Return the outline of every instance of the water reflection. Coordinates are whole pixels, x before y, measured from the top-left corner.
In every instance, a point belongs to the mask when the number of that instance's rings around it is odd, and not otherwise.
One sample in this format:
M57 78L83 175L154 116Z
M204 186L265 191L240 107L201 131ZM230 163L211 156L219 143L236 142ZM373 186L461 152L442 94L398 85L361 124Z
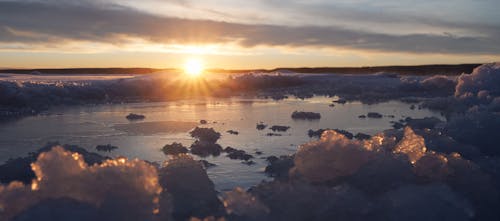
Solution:
M346 130L352 133L360 133L373 134L382 130L391 128L391 121L409 117L420 118L433 116L443 119L439 115L428 110L411 109L409 104L394 101L373 105L367 105L355 102L330 106L332 98L322 97L314 97L306 100L288 99L278 101L259 99L233 98L177 101L156 103L139 103L57 108L50 110L44 115L30 117L0 125L0 161L4 161L11 157L23 156L50 141L79 145L93 152L96 145L107 144L120 147L107 155L113 156L124 156L158 162L166 160L161 148L166 144L177 142L189 147L194 140L187 132L203 119L208 122L203 127L212 127L223 135L218 142L223 148L229 146L251 153L260 150L263 154L254 159L255 163L252 167L222 156L204 158L209 162L218 165L207 170L208 174L215 183L218 189L228 189L237 186L247 187L258 182L265 177L262 171L266 164L263 158L273 155L281 155L294 153L298 145L312 140L308 135L309 129L334 128ZM269 126L278 125L290 126L290 129L278 136L266 136L271 129L257 130L255 125L261 121ZM322 119L314 121L301 120L297 121L291 118L292 111L304 111L320 113ZM146 119L141 122L141 127L136 127L124 117L131 112L145 115ZM358 118L359 115L365 115L369 112L376 112L384 115L394 115L395 118L384 117L380 119ZM239 131L238 135L225 133L229 130ZM123 128L133 130L132 134Z

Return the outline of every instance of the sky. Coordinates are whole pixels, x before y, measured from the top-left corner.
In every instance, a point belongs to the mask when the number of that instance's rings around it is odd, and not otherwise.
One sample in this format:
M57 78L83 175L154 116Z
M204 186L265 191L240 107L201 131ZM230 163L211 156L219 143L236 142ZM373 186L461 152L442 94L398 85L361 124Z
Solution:
M376 0L145 0L0 0L0 68L57 68L80 67L131 67L180 68L187 59L196 58L202 60L207 68L244 69L286 67L320 67L436 64L481 63L500 61L500 3L496 0Z

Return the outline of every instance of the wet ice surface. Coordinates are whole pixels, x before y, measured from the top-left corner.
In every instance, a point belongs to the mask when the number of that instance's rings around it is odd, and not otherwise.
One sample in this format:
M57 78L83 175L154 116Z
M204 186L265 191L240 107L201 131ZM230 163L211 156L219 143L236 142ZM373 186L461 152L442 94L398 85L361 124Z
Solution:
M267 164L263 158L273 155L285 155L295 153L298 146L311 140L307 135L308 129L335 128L346 130L354 134L360 132L371 135L391 127L391 122L407 117L420 118L433 116L443 119L438 113L423 109L410 109L411 104L394 101L370 105L353 102L329 106L334 98L316 97L304 100L296 99L288 99L277 101L266 99L248 99L235 97L230 98L203 100L189 100L155 103L139 103L53 108L42 115L25 118L0 125L0 163L11 157L25 156L28 152L36 150L49 141L78 145L94 152L96 145L110 144L120 148L109 153L101 153L110 156L123 156L162 163L167 157L160 151L164 145L179 142L188 147L195 141L189 135L187 125L198 125L204 127L212 127L223 135L218 142L223 148L230 146L254 155L256 164L250 166L243 164L238 160L231 160L223 155L205 158L208 162L217 164L206 171L219 190L229 190L237 186L247 188L267 178L262 171ZM282 136L265 136L271 129L257 130L255 125L261 121L268 125L282 125L291 127L287 132L281 132ZM292 120L291 115L293 111L310 111L322 114L320 120ZM141 130L118 130L125 125L137 123L145 126L150 125L154 127ZM130 113L136 113L146 115L145 121L131 122L124 117ZM360 120L359 115L365 115L369 112L376 112L385 116L380 119L365 118ZM227 133L228 129L238 131L238 135ZM207 121L207 124L198 124L202 119ZM256 150L263 151L262 155L255 154ZM394 114L394 118L386 117Z
M377 75L369 76L338 76L330 83L322 83L326 76L296 88L293 79L281 77L256 78L247 76L236 87L252 82L256 89L265 89L278 79L293 83L279 88L246 95L278 98L336 94L343 101L330 108L331 101L339 98L314 97L305 101L290 99L279 101L240 98L82 107L54 108L42 115L4 124L0 131L6 143L2 156L26 156L26 151L37 149L48 139L77 144L94 152L95 142L105 149L120 146L111 156L123 155L158 162L167 159L160 152L161 148L176 141L184 143L175 146L189 146L195 140L186 134L191 126L214 127L220 134L210 129L197 129L191 132L203 143L222 149L209 141L216 141L223 146L238 144L226 149L236 158L257 148L263 152L262 157L293 153L293 156L271 157L266 172L275 178L269 182L258 182L265 177L262 172L264 161L255 155L257 164L249 166L223 156L206 158L203 165L220 164L208 169L208 176L200 163L188 155L173 158L160 165L121 158L107 159L75 146L53 147L51 143L34 155L10 161L0 167L4 185L0 185L0 220L53 220L54 216L75 218L75 211L85 215L87 220L170 220L187 220L191 217L222 217L228 220L329 220L333 219L344 220L500 220L498 210L500 203L498 188L500 183L498 142L500 99L500 64L487 64L475 69L472 74L463 74L454 80L438 76L416 79ZM37 85L6 84L7 101L24 101L55 105L61 103L48 101L59 98L57 91L69 89L69 96L60 96L62 103L81 96L83 91L99 91L107 86L82 84L82 88L56 84L51 86ZM116 87L118 91L145 91L166 82L153 80ZM320 121L292 121L292 111L314 112L321 115ZM319 139L306 138L307 129L338 128L325 131ZM351 140L348 130L376 135L364 140ZM421 119L409 119L396 126L401 129L386 130L391 122L407 116ZM427 107L443 113L447 118L446 123L435 118L438 114L418 108ZM143 121L124 120L130 113L146 115ZM410 102L423 102L414 105L388 101L394 99ZM358 99L366 103L379 103L372 106L349 102ZM259 121L268 129L258 131L255 127ZM284 128L284 132L268 130L273 127ZM222 94L235 97L240 91ZM270 132L281 136L263 136ZM138 90L130 85L143 85ZM239 185L246 189L232 188Z

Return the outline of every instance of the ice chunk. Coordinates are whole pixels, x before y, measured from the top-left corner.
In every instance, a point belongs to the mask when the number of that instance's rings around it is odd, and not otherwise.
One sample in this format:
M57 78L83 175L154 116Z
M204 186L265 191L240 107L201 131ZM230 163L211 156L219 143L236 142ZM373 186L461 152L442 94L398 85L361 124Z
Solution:
M295 111L294 111L291 116L293 119L312 120L320 119L321 117L320 113L311 112Z
M500 63L493 63L489 64L485 64L475 68L471 74L463 74L458 78L458 82L455 89L455 97L465 100L472 99L476 102L478 97L479 98L483 97L486 93L492 97L496 97L500 96Z
M289 126L273 125L273 126L268 129L270 129L275 132L276 131L281 132L285 132L290 128Z
M131 121L136 120L144 120L146 117L143 115L131 113L125 117L127 118L127 119Z
M199 140L204 142L215 143L221 136L221 134L217 132L212 128L205 128L197 127L191 131L190 134L193 137Z
M180 143L174 142L172 144L168 144L166 145L162 148L162 152L166 155L176 155L186 153L188 152L188 149Z
M23 210L45 199L58 198L67 198L92 205L103 211L107 211L108 215L116 219L138 219L143 220L152 219L153 214L159 212L159 197L162 190L158 182L158 177L156 168L146 162L138 160L128 160L124 158L120 158L113 160L107 160L98 165L87 165L80 154L67 151L60 147L54 147L51 151L42 153L38 157L37 161L32 164L32 168L36 175L36 179L28 186L14 182L6 186L0 186L0 207L3 211L0 220L11 218Z
M223 197L223 202L225 207L228 214L232 214L236 215L240 217L247 217L251 218L255 220L261 219L269 213L269 209L263 203L254 196L248 193L240 188L235 188L234 190L225 193Z
M410 127L405 127L404 132L404 136L402 140L398 143L393 152L396 153L403 153L407 155L411 163L413 164L417 161L424 155L427 150L424 138L416 134L415 133Z
M346 186L341 186L333 188L312 185L300 182L264 182L251 189L250 193L257 198L271 210L267 219L260 220L287 220L291 221L312 220L369 220L373 218L374 206L372 202L360 192L353 188Z
M347 178L347 182L351 185L361 190L368 195L377 195L404 185L407 185L415 182L415 177L412 170L412 165L407 160L398 158L389 153L382 153L377 155L374 159L368 162L352 175Z
M452 191L448 186L439 184L421 186L413 185L404 186L387 193L381 198L380 203L384 208L384 214L382 220L406 220L410 221L429 220L471 220L474 216L474 210L469 202Z
M220 215L223 211L222 203L218 200L214 185L203 168L200 162L194 160L191 156L185 155L177 155L165 163L164 167L160 169L159 173L161 186L171 195L174 208L173 214L174 218L181 220L187 219L191 216L200 217L206 217L212 215ZM169 197L164 197L162 192L162 199Z
M293 169L307 180L314 183L330 182L335 181L339 178L353 174L355 172L363 165L372 158L372 153L364 148L361 142L350 140L343 135L333 130L329 130L324 132L319 141L314 141L301 145L295 156L295 166Z
M101 151L110 152L116 149L118 149L118 147L116 146L110 145L112 144L109 144L105 145L98 145L94 148L98 151Z

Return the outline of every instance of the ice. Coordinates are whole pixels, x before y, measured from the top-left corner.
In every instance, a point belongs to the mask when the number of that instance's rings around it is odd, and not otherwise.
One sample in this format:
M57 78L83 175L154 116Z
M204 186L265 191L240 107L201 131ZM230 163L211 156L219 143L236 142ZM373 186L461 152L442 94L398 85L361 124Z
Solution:
M330 220L333 218L336 220L368 220L373 219L374 204L360 192L355 189L346 186L342 186L335 188L331 188L320 186L316 186L300 182L264 182L248 191L271 210L266 219L259 220L288 220L292 221L309 220Z
M414 132L425 138L425 144L428 150L431 150L437 152L446 154L459 153L463 158L470 159L476 159L480 158L483 154L479 150L477 147L470 145L458 142L454 139L445 134L439 130L428 130L430 129L419 130L415 129Z
M320 113L311 112L295 111L294 111L291 116L293 119L310 120L316 120L321 118L321 117Z
M459 142L471 145L478 147L481 152L488 155L500 155L500 151L498 139L498 133L500 130L500 114L498 113L483 111L478 112L469 112L462 114L456 114L449 120L445 127L445 132L450 136Z
M0 82L0 108L0 116L6 118L34 114L56 105L99 104L104 103L115 103L139 101L161 101L188 98L212 96L220 97L237 96L242 94L279 99L283 99L290 95L300 98L307 98L313 95L339 96L339 101L344 102L357 100L367 103L374 103L408 97L449 96L455 91L450 87L455 81L442 76L432 77L401 77L393 75L361 74L357 75L337 74L330 74L310 75L306 74L288 75L261 74L257 75L234 75L228 78L210 77L210 90L200 91L186 91L184 82L174 74L150 74L148 75L132 76L128 78L121 78L111 75L96 80L89 76L72 75L66 79L58 81L46 75L39 75L35 78L31 79L3 78Z
M57 143L48 143L41 148L37 151L28 155L30 156L10 159L4 164L0 165L0 183L9 183L13 181L20 181L28 185L35 177L35 175L31 169L31 164L35 162L40 154L51 150L53 146L62 146L66 151L70 151L82 155L84 160L88 165L99 164L106 160L107 158L97 154L89 152L83 148L73 145L61 145Z
M223 214L223 208L222 203L218 200L216 191L215 191L213 182L209 178L201 163L195 160L191 156L181 154L174 157L166 162L163 168L160 169L159 174L159 181L162 187L168 191L163 193L161 199L169 199L168 195L171 195L174 210L173 211L173 217L176 219L185 219L191 216L198 217L206 217L212 215L219 215ZM163 211L161 207L159 211Z
M196 127L196 128L191 131L190 130L190 135L198 140L210 143L215 143L221 136L221 134L217 132L212 128L206 128Z
M80 154L67 151L60 147L54 147L51 151L42 153L38 157L37 161L32 164L32 168L36 176L31 185L24 185L20 183L13 182L6 186L0 186L0 208L2 208L1 220L8 220L29 207L36 205L43 200L56 198L67 198L92 205L100 210L105 211L114 220L122 219L126 220L135 219L147 220L152 219L153 215L158 212L159 206L158 202L162 189L158 181L157 169L144 161L121 158L113 160L107 160L99 164L88 166Z
M267 126L267 125L261 122L259 123L257 123L256 128L258 130L262 130L266 128Z
M465 101L476 103L480 103L489 102L494 98L500 96L500 87L497 85L500 85L500 63L483 64L475 69L471 74L463 74L458 78L458 82L455 89L455 97Z
M370 112L365 115L369 118L382 118L383 116L382 114L374 112Z
M254 196L248 193L240 188L236 188L229 192L224 193L223 200L224 205L228 214L230 215L232 214L238 217L248 217L252 219L257 220L264 218L269 212L269 209Z
M406 127L404 130L404 136L402 140L398 143L394 150L394 153L403 153L407 155L411 163L413 164L417 161L424 155L427 150L427 147L425 146L425 142L424 138L416 134L415 133L410 127Z
M290 130L290 126L274 125L268 129L272 130L274 132L278 131L279 132L286 132L289 128Z
M426 91L438 91L442 93L440 94L451 94L450 92L454 90L456 85L456 81L452 78L454 77L449 77L441 75L433 75L435 76L428 77L421 81L422 88Z
M216 156L220 155L223 149L220 145L216 143L221 136L220 132L216 132L213 128L203 128L197 127L189 132L192 137L197 139L190 147L192 153L204 157L211 155Z
M427 128L432 129L437 125L442 122L441 120L435 117L424 117L426 118L418 119L406 118L405 120L406 126L408 126L414 129L423 129Z
M131 121L144 120L146 117L143 115L131 113L127 115L126 118L127 119Z
M447 121L435 118L405 119L404 130L387 130L361 140L351 140L343 130L326 130L311 131L311 135L321 135L320 139L302 144L294 155L279 157L270 157L265 172L272 176L271 180L261 182L247 190L238 188L220 195L215 189L201 163L185 153L174 156L161 167L139 160L130 160L123 158L109 159L75 153L77 149L59 148L42 151L28 157L10 161L0 168L4 185L0 185L0 220L26 220L51 217L55 214L68 219L79 212L94 220L96 214L109 220L168 220L172 218L183 220L199 218L209 220L223 219L236 220L498 220L500 203L499 147L498 143L500 95L500 64L486 64L475 69L472 74L464 74L459 77L435 76L361 75L261 76L245 75L228 79L219 84L238 93L283 98L289 95L305 98L311 95L337 95L340 100L348 102L358 100L365 103L373 103L391 99L402 99L413 102L416 108L430 108L442 111ZM173 98L163 93L168 81L149 77L133 79L92 82L0 82L0 101L4 108L43 108L49 105L124 100L133 95L140 99L157 98ZM197 139L191 148L192 153L196 146L222 151L217 142L222 134L208 128L197 128L191 133ZM244 150L233 149L230 158L251 158ZM230 90L222 90L214 93L230 95ZM283 81L276 87L270 83L278 79ZM265 129L264 123L257 125L256 129ZM29 168L33 168L34 174L30 174Z
M106 211L100 210L91 204L77 201L69 198L61 198L57 199L49 199L43 200L39 203L27 209L12 219L14 221L21 221L44 220L58 221L71 220L79 221L96 220L113 220L112 214L108 214L113 211Z
M359 169L363 165L370 160L373 156L371 152L364 149L363 144L357 141L350 140L343 135L333 130L330 130L323 133L319 141L315 141L301 145L295 156L295 166L293 169L298 175L313 183L334 182L345 176L351 175Z
M171 144L167 144L162 148L162 152L166 155L173 155L184 154L188 152L188 151L189 150L180 143L174 142Z
M448 160L447 157L441 154L426 154L417 161L416 161L414 170L416 175L421 179L425 181L444 181L452 172L447 164Z
M265 173L272 177L276 178L277 179L288 179L289 174L289 170L294 166L294 157L292 156L288 156L284 155L279 157L273 156L267 157L268 165L265 169Z
M234 160L240 160L247 161L247 162L251 159L255 157L247 153L246 151L237 149L230 147L225 147L223 151L227 153L227 157Z
M463 220L463 221L472 219L475 214L473 209L468 202L468 201L454 193L447 185L434 184L421 186L413 185L405 186L388 192L381 199L381 205L384 207L381 219L379 220L407 220L411 221L426 220Z
M105 144L107 145L97 145L95 148L97 151L110 152L116 149L118 149L118 147L116 146L114 146L110 144Z
M351 176L346 179L349 184L361 190L368 195L377 195L399 187L405 185L415 182L415 176L412 171L412 166L409 162L390 154L378 154L374 159L361 167Z
M499 214L493 209L500 205L497 185L498 175L495 171L496 161L476 156L473 161L465 160L459 153L440 153L439 148L427 151L425 143L445 137L434 131L413 129L406 127L404 131L396 130L387 130L363 141L352 140L333 130L326 130L320 139L302 145L294 156L268 158L276 178L269 182L264 181L246 191L238 188L224 194L220 201L212 183L200 162L185 154L174 156L159 168L140 160L128 160L124 158L110 159L90 166L83 160L83 156L57 147L48 152L42 152L32 166L37 178L30 184L15 182L0 186L0 207L4 217L28 220L32 217L50 217L55 214L65 216L80 211L91 217L96 214L109 220L123 220L132 219L151 220L188 219L192 217L205 218L210 217L234 220L329 220L333 217L339 220L415 220L430 219L471 220L497 220Z

